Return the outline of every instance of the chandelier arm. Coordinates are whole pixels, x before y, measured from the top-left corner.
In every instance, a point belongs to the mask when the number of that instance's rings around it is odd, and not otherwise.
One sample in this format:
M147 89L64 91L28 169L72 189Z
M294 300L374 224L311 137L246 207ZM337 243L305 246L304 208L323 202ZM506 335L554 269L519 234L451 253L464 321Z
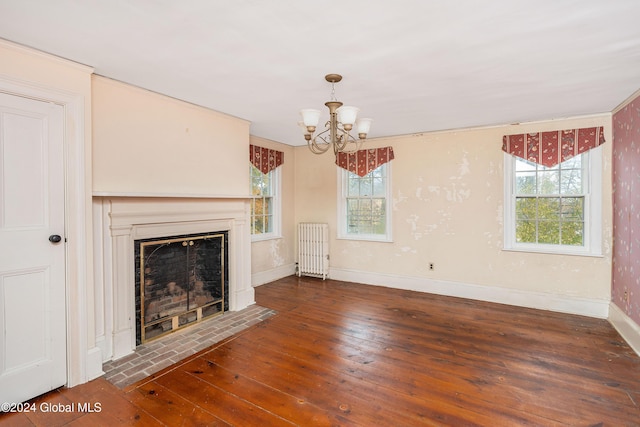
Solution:
M325 130L317 134L313 137L313 140L321 140L323 144L330 144L332 143L331 139L327 138L331 135L329 135L330 129L325 129Z
M351 138L352 139L354 138L349 134L351 133L343 128L339 127L338 129L340 133L339 137L337 138L341 141L344 141L344 143L348 142Z
M339 143L334 147L334 151L339 153L339 151L348 153L355 152L361 149L365 140L366 139L357 139L348 132L342 129L339 130L342 134L339 139L340 139Z
M315 154L322 154L326 152L331 146L331 144L318 144L314 138L310 141L308 145L311 151Z
M325 136L322 135L326 134L330 129L326 129L326 130L320 133L315 136L309 141L308 140L308 145L311 151L315 154L322 154L326 152L332 146L331 142L327 140Z
M333 144L334 148L334 153L337 154L338 152L343 151L346 146L348 143L348 138L345 137L344 132L344 131L340 130L343 134L338 137L337 138L334 142Z
M348 145L344 147L343 152L348 153L359 151L362 147L365 140L363 139L358 139L352 138L351 144Z
M338 132L341 134L337 136L336 140L336 144L339 148L339 151L342 151L350 142L354 141L354 139L350 134L350 133L342 128L338 127Z
M315 154L322 154L326 152L332 146L328 145L323 145L321 146L314 142L310 142L309 141L308 146L311 152Z

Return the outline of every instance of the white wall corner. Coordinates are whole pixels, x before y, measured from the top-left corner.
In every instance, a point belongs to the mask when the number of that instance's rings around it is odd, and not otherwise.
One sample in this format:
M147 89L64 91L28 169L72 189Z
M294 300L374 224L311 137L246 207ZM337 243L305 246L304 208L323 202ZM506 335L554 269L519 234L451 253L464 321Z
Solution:
M640 326L629 317L615 304L611 301L609 308L609 315L608 320L619 333L622 337L636 353L640 356Z
M387 287L483 301L536 309L587 316L597 318L606 319L609 314L609 301L583 298L505 288L448 281L435 280L422 277L417 277L390 275L351 270L332 268L329 275L332 279Z
M256 287L295 274L295 263L290 263L276 268L252 274L251 282L253 287Z

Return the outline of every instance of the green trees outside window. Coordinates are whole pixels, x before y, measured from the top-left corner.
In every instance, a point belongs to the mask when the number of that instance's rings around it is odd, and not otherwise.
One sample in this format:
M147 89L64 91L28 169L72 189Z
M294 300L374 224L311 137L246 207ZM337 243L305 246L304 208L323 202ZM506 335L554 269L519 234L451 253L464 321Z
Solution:
M583 155L578 155L554 167L547 167L520 159L515 160L515 225L516 243L526 243L578 246L584 246L585 228L585 184L583 180Z

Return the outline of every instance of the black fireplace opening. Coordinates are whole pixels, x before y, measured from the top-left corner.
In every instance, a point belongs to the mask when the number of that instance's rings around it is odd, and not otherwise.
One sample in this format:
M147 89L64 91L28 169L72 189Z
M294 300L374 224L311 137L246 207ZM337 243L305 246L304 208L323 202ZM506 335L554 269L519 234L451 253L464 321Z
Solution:
M134 245L135 265L136 323L136 345L140 344L167 334L193 323L222 314L229 309L228 250L228 231L170 236L159 238L135 240Z

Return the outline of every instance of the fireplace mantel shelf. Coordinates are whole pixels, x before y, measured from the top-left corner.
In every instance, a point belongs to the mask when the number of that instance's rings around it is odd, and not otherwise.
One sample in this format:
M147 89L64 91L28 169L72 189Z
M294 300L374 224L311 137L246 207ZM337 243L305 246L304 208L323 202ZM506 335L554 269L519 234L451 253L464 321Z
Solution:
M194 199L247 199L252 197L248 194L237 195L221 194L200 194L178 193L157 193L135 192L122 192L100 191L95 191L91 194L95 197L142 198L171 198Z

